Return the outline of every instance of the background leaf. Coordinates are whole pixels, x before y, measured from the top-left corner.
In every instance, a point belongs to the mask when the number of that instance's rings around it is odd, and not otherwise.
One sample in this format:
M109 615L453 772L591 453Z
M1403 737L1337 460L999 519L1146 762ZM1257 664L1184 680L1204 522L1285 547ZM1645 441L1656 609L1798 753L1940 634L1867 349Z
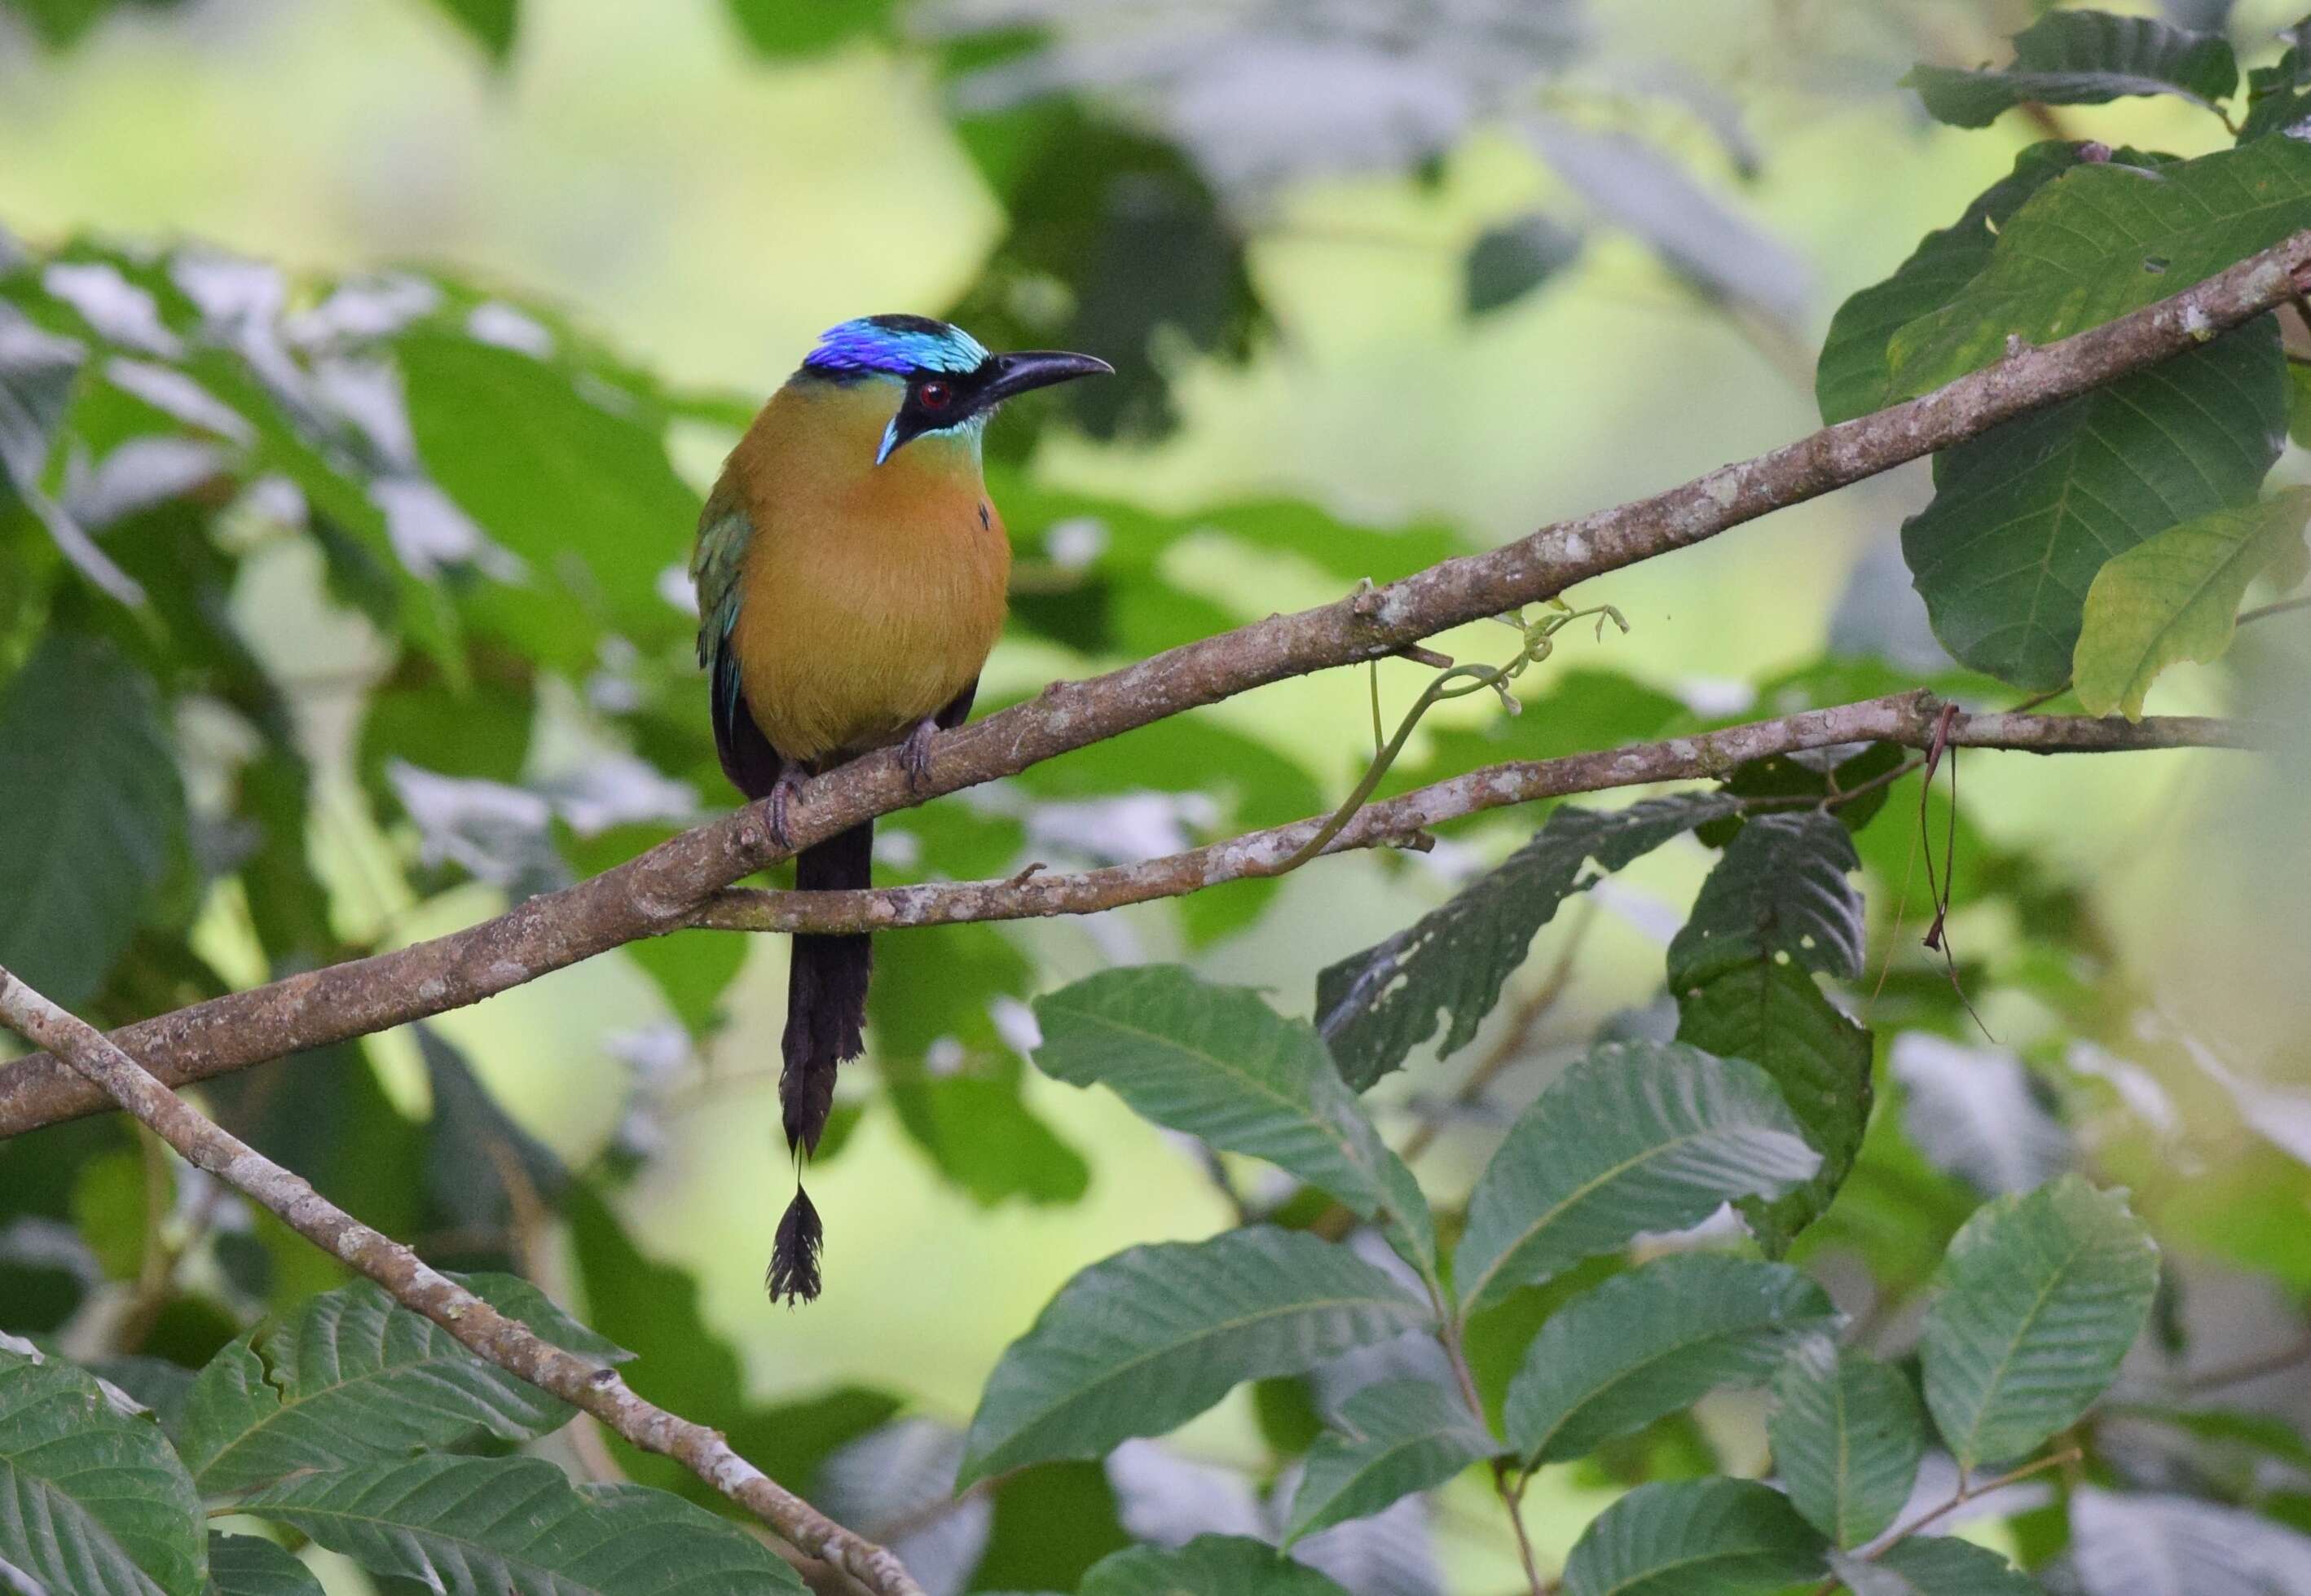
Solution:
M1133 1248L1081 1270L1051 1299L1027 1334L1009 1347L988 1382L972 1424L959 1485L1031 1461L1100 1455L1128 1436L1163 1434L1208 1407L1240 1382L1304 1371L1330 1356L1428 1325L1430 1308L1345 1248L1304 1234L1255 1225L1197 1243L1163 1243Z
M1484 231L1470 247L1463 264L1463 308L1471 316L1505 308L1533 292L1578 258L1583 241L1581 232L1540 212Z
M2158 1275L2158 1250L2119 1194L2098 1191L2076 1175L2066 1175L2027 1195L1985 1204L1954 1237L1936 1281L1921 1341L1926 1402L1940 1434L1963 1469L2019 1458L2080 1416L2103 1391L2147 1321Z
M1542 1281L1591 1255L1617 1249L1640 1232L1679 1229L1697 1223L1724 1201L1753 1193L1777 1195L1814 1174L1819 1164L1772 1085L1754 1065L1717 1059L1678 1044L1631 1043L1601 1045L1550 1086L1511 1129L1470 1195L1466 1229L1455 1257L1455 1285L1470 1313L1501 1300L1515 1287Z
M519 0L435 0L485 51L496 65L503 66L510 55L518 31Z
M1775 1466L1784 1489L1806 1519L1840 1547L1862 1546L1887 1530L1910 1497L1927 1439L1923 1414L1912 1386L1898 1373L1853 1349L1841 1348L1827 1336L1800 1341L1792 1350L1773 1382L1776 1407L1768 1424Z
M1405 1496L1443 1484L1472 1462L1496 1451L1498 1445L1457 1391L1427 1379L1381 1380L1354 1394L1343 1407L1338 1430L1325 1433L1311 1449L1292 1505L1284 1542L1286 1546L1332 1524L1379 1513Z
M1833 1554L1831 1565L1853 1596L2037 1596L2040 1587L1993 1550L1947 1537L1925 1536L1906 1539L1885 1549L1874 1561Z
M1314 1570L1282 1558L1272 1546L1243 1537L1206 1535L1174 1548L1143 1546L1115 1553L1093 1567L1086 1576L1079 1596L1347 1596L1339 1585Z
M199 1501L184 1468L153 1422L116 1411L92 1376L58 1358L39 1359L0 1348L0 1565L11 1565L50 1591L81 1596L168 1596L201 1590L207 1574L207 1545Z
M2119 1493L2088 1486L2071 1495L2070 1508L2073 1572L2084 1596L2299 1596L2311 1564L2311 1538L2242 1510L2183 1496L2149 1492Z
M284 1522L372 1572L421 1582L448 1596L501 1596L508 1592L552 1592L552 1596L756 1596L806 1589L789 1566L739 1529L671 1495L636 1486L571 1486L557 1468L538 1459L423 1456L297 1477L271 1487L242 1504L252 1513Z
M2149 688L2160 672L2176 661L2212 662L2228 648L2247 585L2289 554L2301 551L2307 520L2311 520L2311 489L2296 488L2236 510L2215 511L2167 528L2110 560L2095 576L2085 600L2072 673L2081 704L2096 716L2123 711L2129 720L2140 720Z
M1787 1587L1822 1574L1825 1545L1781 1495L1764 1486L1747 1480L1714 1480L1643 1485L1618 1500L1593 1521L1576 1543L1565 1566L1564 1596L1776 1596Z
M1985 127L2003 111L2028 101L2050 105L2098 103L2132 95L2175 94L2204 106L2228 97L2237 86L2237 68L2230 46L2220 35L2195 32L2153 19L2084 10L2050 12L2013 39L2014 61L2009 67L1967 71L1921 65L1903 81L1919 92L1928 111L1939 120L1963 127Z
M1796 1336L1833 1327L1835 1312L1818 1286L1792 1268L1714 1254L1698 1253L1658 1260L1616 1278L1570 1301L1543 1325L1507 1393L1503 1423L1511 1445L1529 1466L1581 1456L1603 1443L1688 1406L1720 1386L1755 1386L1771 1379Z

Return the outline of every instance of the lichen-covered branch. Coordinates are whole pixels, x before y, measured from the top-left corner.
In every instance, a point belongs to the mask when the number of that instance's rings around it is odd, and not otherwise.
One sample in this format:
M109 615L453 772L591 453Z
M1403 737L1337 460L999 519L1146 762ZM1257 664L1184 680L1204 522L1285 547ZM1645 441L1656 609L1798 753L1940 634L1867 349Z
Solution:
M1912 401L1827 429L1745 463L1726 466L1661 494L1555 525L1491 552L1449 560L1330 605L1250 624L1086 681L1055 684L1039 697L935 739L928 781L911 787L895 754L874 754L809 784L790 812L798 846L924 799L1015 773L1036 763L1287 677L1398 654L1436 632L1555 596L1574 584L1703 541L1733 527L1862 480L2183 352L2278 306L2311 280L2311 232L2302 232L2169 299L2045 348L2019 348L1997 363ZM121 1029L116 1039L168 1084L182 1084L466 1006L624 944L685 926L711 895L782 856L752 807L677 836L623 866L457 933L218 999ZM101 1108L104 1096L53 1059L32 1058L0 1069L0 1136Z
M894 1554L829 1520L734 1452L719 1434L636 1397L614 1367L556 1347L428 1266L413 1251L359 1222L325 1199L302 1177L270 1161L186 1104L109 1039L0 968L0 1022L46 1050L152 1129L185 1158L274 1213L296 1232L385 1288L400 1304L434 1321L477 1356L591 1415L639 1447L669 1456L760 1519L798 1551L839 1568L882 1596L924 1596Z

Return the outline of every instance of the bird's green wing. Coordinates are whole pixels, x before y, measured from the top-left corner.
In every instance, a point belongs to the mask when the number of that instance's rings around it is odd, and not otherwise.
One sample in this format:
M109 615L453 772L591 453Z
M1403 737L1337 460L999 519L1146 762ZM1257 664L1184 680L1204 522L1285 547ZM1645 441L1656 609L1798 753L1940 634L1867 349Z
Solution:
M744 702L734 632L743 597L742 568L754 528L737 494L718 484L702 512L690 570L699 605L698 658L710 678L712 722L718 753L727 775L748 797L759 797L777 777L781 762L756 726Z

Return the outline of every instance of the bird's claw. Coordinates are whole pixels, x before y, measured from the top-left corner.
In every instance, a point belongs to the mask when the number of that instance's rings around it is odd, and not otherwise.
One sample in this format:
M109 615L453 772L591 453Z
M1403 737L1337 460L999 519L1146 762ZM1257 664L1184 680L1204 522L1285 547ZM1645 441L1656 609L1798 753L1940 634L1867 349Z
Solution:
M920 791L929 783L930 744L938 728L935 718L925 718L911 730L901 747L900 754L903 768L911 790Z
M767 797L768 827L772 842L781 851L792 851L794 845L789 823L789 808L793 797L802 787L806 779L799 772L790 765L781 770Z

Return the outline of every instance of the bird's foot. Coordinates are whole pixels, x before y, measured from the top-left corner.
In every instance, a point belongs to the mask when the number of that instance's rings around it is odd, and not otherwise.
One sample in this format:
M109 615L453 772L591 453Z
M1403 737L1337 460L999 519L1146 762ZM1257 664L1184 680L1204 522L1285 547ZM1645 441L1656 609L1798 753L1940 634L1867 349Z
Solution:
M914 726L902 745L900 754L902 764L911 789L920 792L929 784L930 743L939 728L935 717L927 717Z
M793 798L807 779L797 767L790 763L782 768L767 797L768 827L772 845L782 851L792 851L794 844L789 826L789 808Z

